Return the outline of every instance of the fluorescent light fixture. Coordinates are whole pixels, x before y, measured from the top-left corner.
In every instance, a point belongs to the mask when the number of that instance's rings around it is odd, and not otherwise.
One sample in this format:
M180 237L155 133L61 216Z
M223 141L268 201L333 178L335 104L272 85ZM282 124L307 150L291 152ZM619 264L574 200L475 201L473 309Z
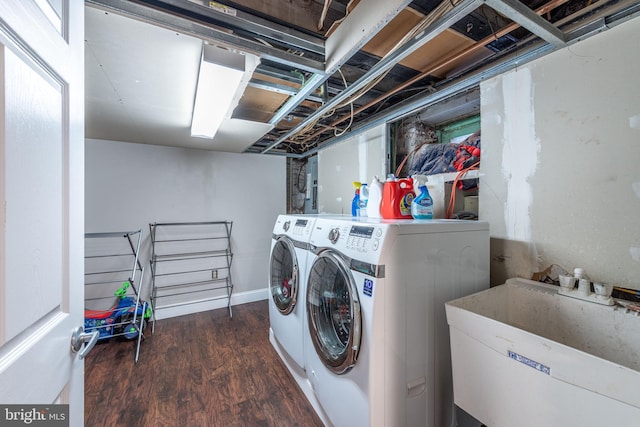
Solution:
M191 136L212 139L226 116L231 114L230 110L239 99L237 95L245 70L245 55L237 53L204 43L202 54L193 111L191 129Z

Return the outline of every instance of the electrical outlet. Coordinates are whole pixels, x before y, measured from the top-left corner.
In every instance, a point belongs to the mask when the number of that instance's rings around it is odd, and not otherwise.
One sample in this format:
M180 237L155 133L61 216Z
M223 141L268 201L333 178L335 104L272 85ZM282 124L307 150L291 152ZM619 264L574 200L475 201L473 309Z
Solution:
M212 279L217 279L218 277L218 271L217 269L213 269L211 273Z

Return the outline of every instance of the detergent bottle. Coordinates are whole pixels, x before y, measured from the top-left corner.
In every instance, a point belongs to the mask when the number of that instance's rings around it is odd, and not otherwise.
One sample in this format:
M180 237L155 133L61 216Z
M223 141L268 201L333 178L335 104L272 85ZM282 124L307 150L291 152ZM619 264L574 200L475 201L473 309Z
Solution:
M367 216L370 218L382 218L381 211L380 211L383 189L383 183L379 180L377 176L374 176L368 186L368 199L366 208Z
M384 219L411 219L411 205L415 195L413 188L413 182L412 178L403 178L399 179L392 175L389 175L383 187L383 193L381 205L381 214Z
M423 175L413 175L414 184L418 189L417 193L419 193L417 197L413 201L411 205L411 214L414 219L433 219L433 200L428 191L426 183L428 178Z
M361 183L359 182L355 182L355 181L351 184L353 184L355 190L355 194L353 199L352 200L352 216L359 216L360 206L360 191Z

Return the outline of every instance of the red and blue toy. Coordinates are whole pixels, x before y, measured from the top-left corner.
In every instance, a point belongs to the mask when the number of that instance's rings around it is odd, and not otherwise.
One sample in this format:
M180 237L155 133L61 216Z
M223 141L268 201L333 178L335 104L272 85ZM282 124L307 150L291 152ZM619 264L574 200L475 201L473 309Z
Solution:
M127 290L130 286L130 281L125 281L122 285L114 294L117 298L116 302L111 308L104 310L93 310L85 309L85 320L84 325L86 333L95 330L99 330L99 336L98 340L105 340L115 336L121 336L129 340L134 340L145 326L145 321L151 317L151 309L145 301L135 299L126 295Z

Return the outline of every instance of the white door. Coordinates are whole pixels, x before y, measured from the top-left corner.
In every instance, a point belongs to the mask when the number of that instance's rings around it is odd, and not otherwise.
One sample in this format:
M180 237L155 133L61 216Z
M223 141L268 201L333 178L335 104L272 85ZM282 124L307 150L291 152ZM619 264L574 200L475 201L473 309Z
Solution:
M0 405L11 404L38 405L70 403L70 425L83 425L83 362L70 346L72 331L83 322L84 136L84 2L80 0L1 0L0 5L0 312ZM0 426L3 420L4 411L0 411Z

